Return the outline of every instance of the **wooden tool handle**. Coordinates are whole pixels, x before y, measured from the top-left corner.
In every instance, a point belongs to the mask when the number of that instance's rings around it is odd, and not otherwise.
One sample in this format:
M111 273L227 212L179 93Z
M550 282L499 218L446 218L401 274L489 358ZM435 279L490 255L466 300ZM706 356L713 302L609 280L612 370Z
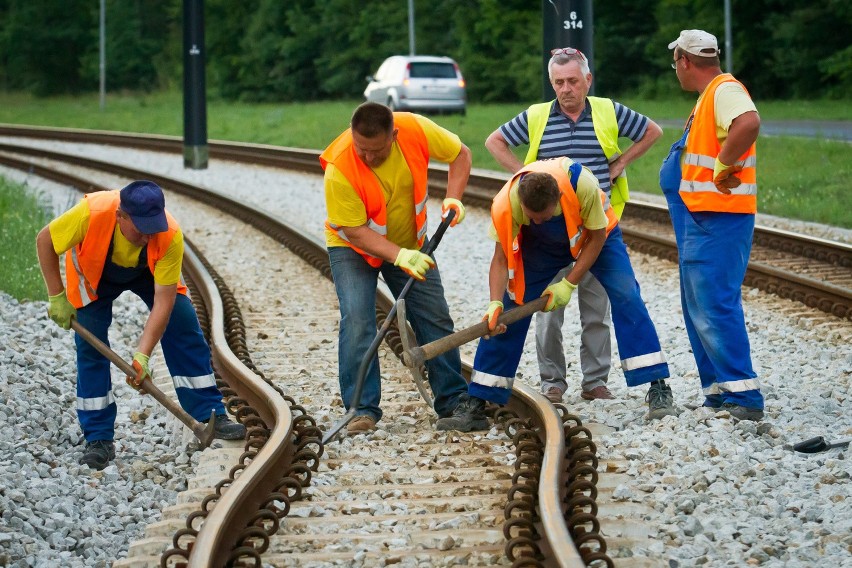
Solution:
M420 364L452 349L488 334L489 330L487 321L483 321L472 326L427 344L421 347L416 347L410 351L414 363L420 360ZM543 309L546 305L548 297L544 296L516 308L503 312L498 319L498 324L510 325Z

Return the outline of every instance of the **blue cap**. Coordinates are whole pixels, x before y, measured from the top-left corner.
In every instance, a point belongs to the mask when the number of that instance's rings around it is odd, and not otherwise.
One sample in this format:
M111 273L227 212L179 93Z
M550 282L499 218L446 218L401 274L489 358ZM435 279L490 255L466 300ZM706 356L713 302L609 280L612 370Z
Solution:
M153 234L163 232L168 229L168 223L165 213L165 202L163 193L161 188L153 182L143 180L130 183L120 191L120 206L122 211L127 213L138 231L144 234Z

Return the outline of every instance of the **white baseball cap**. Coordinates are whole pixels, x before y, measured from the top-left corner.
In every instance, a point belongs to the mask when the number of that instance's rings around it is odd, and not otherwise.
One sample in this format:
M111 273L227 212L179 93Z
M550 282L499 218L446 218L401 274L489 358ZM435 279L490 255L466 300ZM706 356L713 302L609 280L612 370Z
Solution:
M705 57L711 57L719 54L717 39L714 35L708 33L702 30L682 30L677 39L668 44L668 49L673 49L677 47L686 52L695 55Z

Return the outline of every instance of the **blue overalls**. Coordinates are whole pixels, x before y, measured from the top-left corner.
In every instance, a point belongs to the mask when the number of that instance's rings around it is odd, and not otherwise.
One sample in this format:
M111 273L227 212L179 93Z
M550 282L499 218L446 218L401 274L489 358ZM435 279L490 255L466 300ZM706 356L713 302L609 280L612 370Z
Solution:
M751 249L755 218L753 214L717 212L689 212L679 193L681 178L681 157L692 122L691 117L682 137L673 144L660 170L660 186L667 200L678 248L681 300L686 328L698 369L705 400L704 406L718 407L727 402L750 408L763 409L764 402L757 376L752 367L749 341L743 312L741 290Z
M606 290L612 306L612 320L627 386L636 386L669 377L669 372L656 331L645 306L623 241L620 227L616 226L609 235L596 261L590 270ZM514 378L522 354L531 316L509 325L505 333L480 340L474 360L474 372L468 389L471 395L500 404L508 403ZM564 217L561 213L543 224L532 223L521 227L525 284L524 303L540 297L559 270L573 263ZM503 300L506 311L518 306L505 292Z
M180 405L197 421L209 420L212 409L218 414L225 414L220 392L216 386L210 360L210 351L201 331L195 311L188 297L177 293L174 307L161 342L166 364L172 376ZM114 439L114 424L117 411L111 387L110 362L83 339L75 333L77 352L77 413L85 438L89 442ZM137 267L133 268L120 267L111 261L113 246L111 243L97 292L99 299L77 310L77 321L109 346L108 330L112 320L112 303L121 293L128 290L140 297L151 310L154 297L154 281L146 260L146 247L142 249Z

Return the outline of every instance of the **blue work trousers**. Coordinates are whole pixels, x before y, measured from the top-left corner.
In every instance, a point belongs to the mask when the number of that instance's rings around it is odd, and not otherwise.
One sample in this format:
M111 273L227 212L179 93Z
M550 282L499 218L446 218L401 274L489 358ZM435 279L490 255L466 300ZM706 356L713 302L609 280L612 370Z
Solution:
M612 320L627 386L637 386L669 377L669 369L662 352L656 330L644 303L623 241L620 227L616 226L609 235L596 261L590 270L607 292L612 308ZM474 373L469 389L470 394L502 405L508 401L531 319L528 317L510 325L505 333L480 340L474 362ZM523 245L525 284L524 303L540 297L558 271L574 260L551 254L551 250L537 247L527 249L528 239L524 238ZM564 218L558 216L545 223L563 235L567 243ZM518 307L506 292L503 301L506 310Z
M210 358L210 351L199 325L196 313L188 296L177 294L175 304L165 332L160 342L168 369L173 379L179 403L197 421L208 420L212 410L221 415L225 412L220 391L216 388ZM110 362L83 339L75 333L77 352L77 413L85 438L89 442L114 439L114 426L117 410L111 387ZM112 321L112 303L124 290L129 290L141 298L150 309L153 305L154 281L148 270L143 275L121 284L102 280L98 287L98 299L77 311L77 321L109 346L108 331Z
M345 409L350 410L358 378L358 369L377 333L376 310L376 292L379 273L395 297L398 296L410 278L405 272L387 261L376 268L370 266L362 256L349 247L329 247L328 252L341 315L338 346L339 382ZM405 296L407 317L421 346L453 333L454 327L445 298L438 266L426 272L426 281L415 281ZM467 385L461 373L461 363L458 348L425 362L434 398L434 408L439 417L449 416L456 407L458 396L466 391ZM377 421L383 416L380 406L381 393L379 360L377 353L371 353L372 361L367 370L361 399L355 414L370 416Z
M753 214L713 212L690 212L678 192L681 178L680 158L688 131L674 144L660 171L660 183L667 200L678 247L681 300L686 328L698 369L706 406L717 407L724 403L731 403L751 408L763 409L764 402L757 376L752 367L750 345L744 318L741 290L750 255L755 219Z

